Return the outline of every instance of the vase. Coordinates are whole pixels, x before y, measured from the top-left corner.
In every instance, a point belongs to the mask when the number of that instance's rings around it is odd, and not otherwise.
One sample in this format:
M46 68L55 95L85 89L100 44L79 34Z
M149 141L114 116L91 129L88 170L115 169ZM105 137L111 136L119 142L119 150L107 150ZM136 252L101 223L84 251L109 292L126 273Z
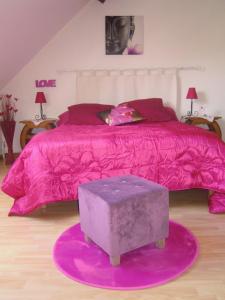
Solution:
M0 124L7 146L8 150L8 154L7 152L6 157L5 163L7 164L11 164L14 162L13 145L13 140L14 136L15 128L16 123L15 120L3 120L5 121L1 121Z

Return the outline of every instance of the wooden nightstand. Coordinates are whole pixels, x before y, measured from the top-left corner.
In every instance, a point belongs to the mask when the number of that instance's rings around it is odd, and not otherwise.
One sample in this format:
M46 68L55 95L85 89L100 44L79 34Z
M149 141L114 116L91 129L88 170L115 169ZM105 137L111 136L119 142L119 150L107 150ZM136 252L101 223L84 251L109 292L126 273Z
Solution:
M30 140L35 134L34 129L38 129L42 128L46 130L52 129L56 127L55 122L56 124L57 119L45 119L47 120L42 120L38 121L34 120L24 120L19 122L25 124L21 132L20 139L20 143L22 150L24 147Z
M185 119L185 123L192 125L207 125L209 130L215 132L216 134L219 138L222 138L222 133L219 124L218 125L217 120L221 119L221 117L214 117L213 121L210 121L202 117L188 116L184 116L186 117L182 117Z

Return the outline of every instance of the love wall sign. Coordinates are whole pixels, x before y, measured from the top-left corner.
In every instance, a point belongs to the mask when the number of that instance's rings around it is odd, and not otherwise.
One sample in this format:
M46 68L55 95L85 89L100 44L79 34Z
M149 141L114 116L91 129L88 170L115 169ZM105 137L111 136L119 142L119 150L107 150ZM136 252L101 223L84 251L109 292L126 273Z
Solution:
M51 79L49 80L35 80L35 84L37 88L52 87L56 87L56 80Z

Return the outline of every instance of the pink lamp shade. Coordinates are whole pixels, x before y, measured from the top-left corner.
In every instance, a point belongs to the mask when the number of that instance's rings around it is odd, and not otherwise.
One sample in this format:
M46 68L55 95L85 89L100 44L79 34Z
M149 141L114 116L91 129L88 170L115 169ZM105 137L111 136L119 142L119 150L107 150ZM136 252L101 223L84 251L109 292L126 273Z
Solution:
M194 87L190 87L187 94L186 99L198 99L197 92L196 94L196 89Z
M39 104L46 103L46 99L44 93L45 92L37 92L35 100L35 103L41 103Z

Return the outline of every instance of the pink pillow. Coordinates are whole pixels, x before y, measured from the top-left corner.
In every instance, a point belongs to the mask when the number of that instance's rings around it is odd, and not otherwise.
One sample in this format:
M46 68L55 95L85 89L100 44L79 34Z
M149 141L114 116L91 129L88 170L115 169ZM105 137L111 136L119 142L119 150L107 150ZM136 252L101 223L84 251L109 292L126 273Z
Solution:
M125 104L131 107L132 107L137 110L141 113L141 111L146 109L150 107L153 108L158 108L163 107L163 102L161 98L145 98L147 99L142 99L132 100L119 104Z
M64 124L68 124L69 122L69 111L67 111L63 113L58 116L57 126L63 125Z
M103 125L105 124L103 120L102 120L98 117L98 113L102 111L107 110L114 108L114 106L112 105L93 103L81 103L83 104L79 104L68 107L69 111L69 122L70 124L83 125Z
M177 120L175 113L171 108L168 108L163 106L163 102L161 98L150 98L148 99L143 99L126 102L126 104L138 111L143 117L145 120L145 122L160 122L173 120Z
M99 113L100 116L107 124L111 126L120 125L131 123L132 123L143 120L143 118L136 110L131 107L129 107L126 105L121 105L109 110Z
M170 116L171 120L179 121L178 120L178 119L174 110L170 107L164 107L169 116Z
M144 122L146 123L153 122L164 122L168 121L177 120L175 113L172 114L170 110L169 112L168 109L169 108L163 107L159 109L151 109L151 112L150 110L146 113L144 114L145 120Z

